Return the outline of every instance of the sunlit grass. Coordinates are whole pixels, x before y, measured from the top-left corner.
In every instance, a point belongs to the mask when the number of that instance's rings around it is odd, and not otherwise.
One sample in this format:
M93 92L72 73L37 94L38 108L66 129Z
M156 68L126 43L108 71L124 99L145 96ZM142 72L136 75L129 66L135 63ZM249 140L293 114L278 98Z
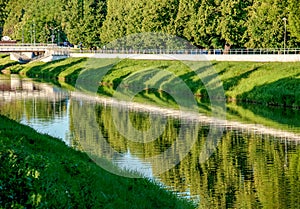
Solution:
M0 54L0 71L1 71L11 66L17 65L19 63L16 61L10 60L10 58L9 54Z

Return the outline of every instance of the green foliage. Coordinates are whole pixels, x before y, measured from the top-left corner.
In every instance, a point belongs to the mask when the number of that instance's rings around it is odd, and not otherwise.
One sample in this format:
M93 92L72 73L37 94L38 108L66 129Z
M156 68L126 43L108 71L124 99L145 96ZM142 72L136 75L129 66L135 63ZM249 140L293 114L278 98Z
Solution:
M18 40L32 43L34 39L38 42L52 42L52 35L54 35L54 43L69 41L74 44L82 42L85 47L97 46L101 47L115 40L131 34L150 32L161 32L181 37L200 47L207 48L224 48L225 44L230 47L241 48L245 47L256 48L266 47L270 48L283 47L284 37L284 24L283 17L287 18L287 47L299 47L300 42L298 0L281 1L277 0L255 0L251 1L233 0L204 0L200 1L194 0L174 0L170 1L162 0L145 1L141 0L61 0L50 0L46 1L38 0L29 1L21 0L0 0L0 33L3 26L3 34Z
M288 3L288 12L289 10L288 17L288 23L289 29L291 36L296 38L298 42L299 40L300 42L300 12L298 8L300 7L300 1L298 0L289 0Z
M286 12L287 3L286 1L268 0L259 0L254 2L254 3L249 9L249 18L246 24L247 26L247 34L246 38L249 39L245 46L252 48L256 47L257 48L283 48L284 34L284 22L282 19L286 16Z
M7 15L6 6L9 0L1 0L0 3L0 37L2 34L3 26L7 17Z
M106 4L104 0L98 1L100 0L94 0L82 1L74 0L72 1L68 1L64 7L63 16L63 20L64 24L63 28L67 35L70 42L77 44L81 42L87 46L100 45L100 29L104 20L106 16Z
M241 37L244 37L244 34L247 28L245 24L246 24L247 18L247 13L246 9L251 5L250 1L238 0L223 0L220 5L221 12L221 16L217 19L219 20L218 27L218 32L221 37L221 38L226 45L233 46L244 46L245 42Z

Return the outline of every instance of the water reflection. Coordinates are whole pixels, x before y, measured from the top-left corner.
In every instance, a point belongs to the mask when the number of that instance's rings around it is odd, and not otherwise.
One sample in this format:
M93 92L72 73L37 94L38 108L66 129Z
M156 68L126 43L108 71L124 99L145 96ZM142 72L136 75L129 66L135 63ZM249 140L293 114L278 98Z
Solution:
M0 113L24 124L32 126L40 132L45 133L63 139L68 144L70 144L69 131L69 115L67 110L68 108L68 93L51 85L34 82L30 79L22 79L17 75L6 76L0 75Z
M191 115L180 115L173 111L158 108L151 111L145 106L139 106L135 108L126 104L118 104L113 101L105 99L99 102L75 93L67 94L63 91L44 84L28 83L24 86L25 81L18 81L6 78L0 81L1 90L0 97L0 113L39 129L47 130L50 134L63 130L60 136L71 146L77 149L90 150L96 156L104 157L111 160L121 167L138 170L147 176L156 178L162 182L164 186L199 202L199 208L298 208L300 204L300 154L299 135L280 131L256 125L252 126L234 122L226 122L223 126L225 130L214 152L207 161L201 162L201 153L206 144L206 139L209 133L210 125L213 121L206 117L195 117ZM146 134L132 140L124 134L124 131L130 132L134 129L142 131L147 131L158 124L164 124L163 131L153 140L149 141ZM165 168L176 161L180 162L167 170ZM123 122L116 127L116 119ZM162 158L153 158L163 153ZM100 134L104 140L99 139ZM280 138L279 133L284 133ZM127 126L130 122L133 126ZM150 120L151 116L155 120Z

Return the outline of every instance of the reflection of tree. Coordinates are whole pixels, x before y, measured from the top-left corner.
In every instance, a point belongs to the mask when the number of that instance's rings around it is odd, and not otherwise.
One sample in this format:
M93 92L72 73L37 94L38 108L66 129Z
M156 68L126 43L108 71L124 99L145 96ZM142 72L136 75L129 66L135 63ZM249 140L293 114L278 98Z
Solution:
M18 121L22 118L23 114L23 101L21 100L14 100L16 101L6 102L0 102L0 113L1 115L5 115L14 120Z
M292 152L288 153L289 164L287 168L284 167L284 149L282 143L275 141L271 137L247 136L232 132L226 134L220 143L216 152L206 163L200 165L198 160L199 150L196 144L188 157L178 165L178 167L165 173L160 176L164 183L173 187L181 193L187 190L186 185L190 185L190 192L192 196L200 195L203 208L294 208L299 205L300 183L295 181L300 178L299 167L300 149L298 148ZM294 145L290 144L288 150L296 149Z
M300 203L299 197L300 193L300 148L291 142L286 145L289 152L285 152L284 144L270 137L251 134L243 134L236 131L226 132L218 145L216 152L204 163L199 163L199 156L208 133L209 126L192 125L188 128L177 119L167 118L164 132L154 141L146 143L133 142L120 134L114 123L114 119L123 120L125 125L129 120L136 129L147 130L154 125L149 123L149 113L140 114L133 111L124 110L112 111L115 107L102 106L98 105L91 106L78 102L72 102L73 121L78 121L73 124L73 132L81 144L98 147L98 155L107 158L112 158L113 154L104 149L97 137L96 129L101 133L110 146L120 153L125 153L129 150L133 154L142 160L166 151L172 144L177 143L179 134L187 140L197 137L196 141L189 153L177 166L159 175L159 177L165 185L172 188L176 191L183 193L189 191L188 195L200 198L201 207L206 208L296 208ZM165 166L158 161L152 161L153 172ZM183 142L173 149L187 149ZM91 121L88 117L93 117L96 121ZM180 133L180 127L185 130Z

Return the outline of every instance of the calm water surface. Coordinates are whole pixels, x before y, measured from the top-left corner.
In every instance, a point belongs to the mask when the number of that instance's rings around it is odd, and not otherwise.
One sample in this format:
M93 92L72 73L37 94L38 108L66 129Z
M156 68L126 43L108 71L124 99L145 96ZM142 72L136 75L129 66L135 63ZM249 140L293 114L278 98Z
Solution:
M199 208L300 208L300 131L299 111L278 109L268 110L250 106L240 107L229 105L228 110L232 112L242 109L245 114L240 116L244 122L237 122L225 121L222 125L207 117L183 114L174 111L142 105L135 106L127 103L120 103L107 99L98 99L78 93L65 91L47 84L34 83L29 80L20 80L17 76L11 78L0 76L0 113L30 126L41 132L61 138L68 145L87 152L94 159L99 157L109 159L121 168L136 170L148 177L159 181L167 188L176 192L180 195L193 200L199 204ZM250 115L253 120L261 120L276 127L269 127L247 122Z

